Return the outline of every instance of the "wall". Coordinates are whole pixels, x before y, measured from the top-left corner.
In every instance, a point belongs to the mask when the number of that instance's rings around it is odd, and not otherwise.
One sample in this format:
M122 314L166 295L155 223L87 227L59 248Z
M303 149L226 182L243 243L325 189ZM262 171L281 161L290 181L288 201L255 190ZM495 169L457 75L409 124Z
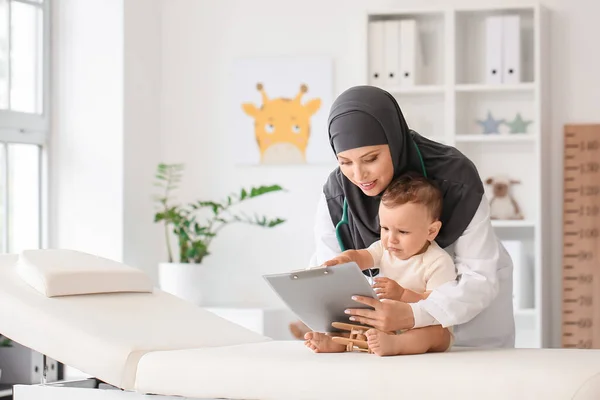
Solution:
M157 246L148 245L159 241L158 232L152 222L151 182L154 169L160 157L160 132L161 6L161 0L97 0L75 1L63 0L54 3L52 50L54 56L53 71L53 104L54 108L50 148L50 200L51 204L49 246L81 250L122 261L155 273L151 267L160 257Z
M50 175L49 180L50 223L49 246L74 249L91 252L115 259L122 259L123 249L123 232L122 228L123 212L123 121L124 117L123 98L123 20L122 0L92 1L63 0L53 2L52 49L53 58L52 73L52 132L49 148Z
M273 231L258 231L249 227L228 227L214 242L213 255L206 261L220 278L214 280L213 297L218 302L272 304L277 302L261 280L260 274L304 267L312 251L312 222L317 199L331 166L272 168L237 168L228 146L230 136L229 109L229 84L232 76L230 67L235 59L250 56L283 56L330 55L334 61L334 95L348 87L363 83L366 75L365 48L365 11L389 7L406 8L445 6L448 1L364 1L355 0L286 2L272 0L203 2L191 0L170 0L163 3L162 80L162 121L163 153L165 160L186 162L188 167L181 195L183 199L220 197L242 185L276 182L288 188L288 194L273 196L274 204L268 207L269 213L290 218L285 225ZM545 267L552 270L554 315L553 336L555 346L560 340L560 286L562 227L562 126L569 122L599 121L600 91L590 88L600 88L600 56L589 47L589 41L600 35L600 27L594 19L600 12L600 2L592 0L549 0L542 2L552 11L551 32L552 131L544 133L551 136L553 157L552 215L553 262ZM495 4L487 1L456 1L460 4ZM525 4L517 0L501 4ZM262 202L259 209L268 209Z
M588 44L591 39L600 36L600 29L595 16L600 15L600 2L592 0L579 0L573 1L555 0L547 3L552 12L551 31L551 65L552 131L548 133L552 138L552 150L553 160L552 167L553 184L551 189L552 197L552 236L553 250L550 258L554 262L546 267L552 270L552 290L553 318L552 343L556 346L560 346L561 334L560 323L561 319L562 269L562 235L563 229L562 220L563 178L563 126L568 123L600 123L600 76L597 72L600 68L600 54L591 50Z
M124 241L123 246L123 259L125 263L142 268L154 276L156 261L161 257L160 248L155 245L162 237L160 231L153 223L154 204L151 200L153 191L152 181L155 169L161 157L161 121L160 117L161 97L161 67L162 55L160 43L162 39L161 18L162 0L128 0L123 2L124 13L123 94L124 99L123 154L123 177L124 181L123 194L123 204L124 210L122 224Z

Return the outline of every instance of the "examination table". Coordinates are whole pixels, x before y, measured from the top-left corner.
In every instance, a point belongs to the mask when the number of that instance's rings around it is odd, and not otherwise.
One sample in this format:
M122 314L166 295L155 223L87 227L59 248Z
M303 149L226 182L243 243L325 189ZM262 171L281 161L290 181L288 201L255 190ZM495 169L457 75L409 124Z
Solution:
M29 385L15 385L14 392L15 400L50 400L109 399L113 400L168 399L401 399L600 399L600 350L562 349L481 349L457 348L447 353L386 357L363 353L314 354L299 341L276 341L255 333L153 287L147 276L135 268L88 254L66 250L31 250L20 254L0 256L0 333L21 344L95 377L89 380Z

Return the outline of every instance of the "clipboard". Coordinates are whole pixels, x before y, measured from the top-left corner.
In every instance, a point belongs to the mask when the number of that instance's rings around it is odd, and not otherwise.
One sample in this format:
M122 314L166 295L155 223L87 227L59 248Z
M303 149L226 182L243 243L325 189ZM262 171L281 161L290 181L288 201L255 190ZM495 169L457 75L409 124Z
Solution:
M356 263L352 262L330 267L323 267L286 273L263 275L264 278L289 309L313 331L322 332L336 332L340 331L332 326L333 322L355 324L344 311L349 308L374 309L351 299L352 296L357 295L378 299L377 295Z

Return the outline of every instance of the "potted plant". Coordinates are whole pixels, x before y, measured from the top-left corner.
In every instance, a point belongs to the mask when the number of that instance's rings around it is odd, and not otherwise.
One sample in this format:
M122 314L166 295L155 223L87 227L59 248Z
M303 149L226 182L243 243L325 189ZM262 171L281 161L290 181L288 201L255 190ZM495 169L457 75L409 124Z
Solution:
M239 204L266 194L284 190L278 185L253 187L248 190L242 188L239 193L231 194L221 201L208 201L200 200L186 204L175 204L172 196L181 181L184 168L183 164L168 164L160 163L157 168L155 185L164 191L154 199L159 207L154 216L154 223L163 223L169 262L159 263L159 286L164 290L199 305L203 301L200 286L204 273L202 262L210 253L210 245L220 230L231 223L244 223L268 228L272 228L286 221L280 218L270 219L264 216L249 217L243 213L234 213L233 208ZM173 254L171 239L173 234L177 243L177 258ZM201 212L209 215L201 219Z

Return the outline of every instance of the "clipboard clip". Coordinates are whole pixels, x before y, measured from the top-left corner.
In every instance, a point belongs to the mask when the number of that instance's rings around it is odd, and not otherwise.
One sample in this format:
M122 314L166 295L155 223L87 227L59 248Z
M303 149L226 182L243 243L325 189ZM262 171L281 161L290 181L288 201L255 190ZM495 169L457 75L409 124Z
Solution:
M291 271L289 274L290 279L297 280L307 278L311 278L326 275L331 275L335 272L330 267L320 266L315 268L310 269L306 269Z

